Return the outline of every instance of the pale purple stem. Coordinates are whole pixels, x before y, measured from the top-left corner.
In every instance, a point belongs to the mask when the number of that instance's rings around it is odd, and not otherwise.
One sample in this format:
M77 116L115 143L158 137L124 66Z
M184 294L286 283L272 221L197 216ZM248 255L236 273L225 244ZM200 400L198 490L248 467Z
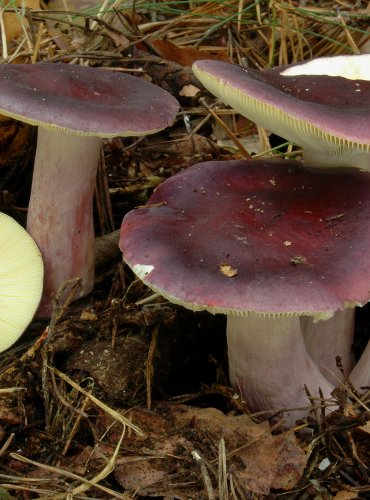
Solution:
M74 277L81 277L82 282L78 297L86 296L92 289L94 281L94 237L93 214L93 197L100 151L102 141L100 137L80 136L65 132L52 130L39 127L37 147L27 222L27 229L35 240L43 256L45 268L44 291L38 315L51 315L51 301L62 283Z
M312 317L301 317L302 333L307 351L322 373L331 383L337 386L343 378L339 370L336 365L336 356L340 356L344 370L346 375L349 375L355 364L354 354L352 349L354 330L355 308L348 308L343 311L337 311L331 319L320 321L314 321Z
M309 407L310 403L305 391L305 384L313 396L318 398L321 387L324 397L329 398L333 387L321 373L307 352L301 332L300 317L270 318L254 315L243 317L228 315L227 322L227 334L229 361L230 380L235 389L241 392L252 412L265 411L270 412L282 410L289 426L294 424L296 420L307 416L309 410L293 410L302 407Z
M350 374L350 379L354 386L358 389L362 387L370 387L370 340L366 347L359 360Z

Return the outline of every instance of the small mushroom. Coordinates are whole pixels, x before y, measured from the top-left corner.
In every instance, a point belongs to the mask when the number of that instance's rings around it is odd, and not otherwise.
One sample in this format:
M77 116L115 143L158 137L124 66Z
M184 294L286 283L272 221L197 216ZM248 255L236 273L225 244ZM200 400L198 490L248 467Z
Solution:
M4 351L17 341L32 319L40 302L43 283L43 264L41 255L35 243L29 234L13 219L4 213L0 213L0 333L0 352Z
M302 336L301 317L310 317L321 321L331 318L335 313L367 302L370 297L369 285L370 269L368 264L370 201L370 174L350 169L339 169L333 182L332 169L309 170L302 167L301 163L287 160L246 161L211 162L195 165L167 180L156 189L146 207L136 209L125 216L122 224L120 246L125 261L148 286L171 301L191 309L226 314L230 378L236 390L241 392L253 411L270 411L284 410L289 424L305 415L305 411L290 412L291 408L308 406L304 385L317 398L319 386L328 398L333 387L318 369L307 351ZM330 217L346 212L345 216L329 224Z
M103 138L110 138L118 136L141 136L159 131L172 123L178 110L178 104L175 98L160 88L140 78L103 69L62 64L39 63L34 65L12 64L2 66L0 74L0 113L39 127L31 195L27 223L27 228L40 248L45 264L45 286L39 314L50 314L50 301L62 282L74 277L81 276L82 284L79 296L84 296L92 290L94 279L94 260L93 197L97 167Z
M303 148L305 162L317 167L326 166L350 166L370 170L370 136L368 132L370 125L370 54L318 58L308 62L265 70L255 70L219 61L207 60L197 61L192 67L197 78L215 95L246 117L278 135L298 144Z

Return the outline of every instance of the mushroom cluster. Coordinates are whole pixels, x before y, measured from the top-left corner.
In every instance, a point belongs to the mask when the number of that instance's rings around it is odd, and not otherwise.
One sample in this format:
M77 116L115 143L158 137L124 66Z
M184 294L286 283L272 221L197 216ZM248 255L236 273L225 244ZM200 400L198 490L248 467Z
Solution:
M370 171L370 137L368 133L370 126L370 54L318 58L310 61L267 70L256 71L217 61L199 61L194 64L193 71L201 82L214 94L245 116L275 133L303 147L303 158L305 165L312 167L353 167ZM354 309L343 311L338 311L330 322L313 322L306 318L301 321L307 349L329 379L338 381L338 375L333 376L329 373L335 371L335 355L341 356L345 370L349 373L355 361L351 349L354 327ZM353 383L358 386L370 384L370 345L351 374Z
M147 285L172 301L193 309L227 314L227 327L230 379L235 388L241 392L253 411L285 410L290 423L308 411L289 412L289 408L306 407L308 400L305 387L317 398L320 388L327 398L338 380L335 372L335 354L341 355L348 373L353 367L352 345L354 306L368 303L370 296L366 255L369 247L370 153L370 96L369 55L319 59L311 62L263 71L248 70L218 61L198 61L193 67L196 76L211 92L252 120L303 147L304 164L288 160L217 162L196 165L160 185L145 207L127 214L122 223L120 244L124 260ZM369 347L350 375L356 384L370 384ZM337 167L358 167L365 171Z
M15 64L3 65L0 74L0 113L39 127L31 195L27 221L27 228L41 250L45 265L45 280L43 296L39 311L39 315L50 315L51 300L63 282L74 277L81 277L82 283L79 296L85 296L92 290L94 279L94 250L93 197L97 167L103 138L141 136L158 132L174 121L178 108L177 100L162 89L140 78L99 68L84 67L66 64L39 63L34 65Z

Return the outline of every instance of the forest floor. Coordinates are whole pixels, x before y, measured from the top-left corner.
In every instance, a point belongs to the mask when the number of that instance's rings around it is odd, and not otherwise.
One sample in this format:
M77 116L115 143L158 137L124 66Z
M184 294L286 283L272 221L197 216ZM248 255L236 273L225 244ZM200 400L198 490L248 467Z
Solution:
M235 390L229 387L224 317L185 310L153 295L122 262L117 233L125 213L146 202L158 183L199 161L282 155L298 159L302 151L288 142L276 148L276 138L233 112L204 90L191 72L191 65L196 59L214 58L264 69L320 56L370 52L370 4L366 1L269 1L233 0L229 2L139 0L135 2L79 0L28 0L26 10L19 7L23 2L1 1L2 63L49 61L91 65L144 77L177 97L182 107L173 126L155 135L140 139L117 139L106 141L98 174L94 205L97 242L95 287L91 295L77 302L56 298L50 319L35 319L15 347L0 355L0 498L39 499L111 499L148 498L184 499L315 498L335 499L370 498L370 392L364 391L340 404L338 411L328 414L325 407L313 409L309 418L286 431L278 414L272 419L258 420ZM36 136L34 128L0 116L0 208L24 225L31 185ZM359 351L369 337L369 310L365 308L357 314L356 343Z

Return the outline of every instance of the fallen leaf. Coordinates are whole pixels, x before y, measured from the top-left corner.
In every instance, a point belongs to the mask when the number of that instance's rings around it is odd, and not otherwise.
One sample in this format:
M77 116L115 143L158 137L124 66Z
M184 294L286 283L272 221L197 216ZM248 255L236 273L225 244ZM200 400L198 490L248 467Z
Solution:
M227 54L226 48L222 51L213 52L196 49L192 47L181 47L176 45L168 40L159 39L155 39L150 42L156 50L163 58L177 63L183 66L192 66L193 62L202 59L208 59L219 60L227 62L231 62Z
M294 485L299 481L305 461L303 453L295 441L294 435L285 434L279 439L272 436L268 422L255 424L248 415L226 415L214 408L200 408L168 403L158 403L153 412L138 408L124 414L144 431L145 436L130 435L125 439L124 450L115 468L114 474L118 482L129 491L134 491L139 496L169 496L179 498L193 498L196 490L198 498L207 498L202 479L201 467L217 460L217 447L222 437L225 443L227 472L237 480L238 488L246 495L267 495L275 484L282 489L289 484ZM105 414L97 420L96 433L105 437L98 445L103 453L110 453L118 437L119 429L111 428L112 420ZM216 497L218 485L210 469L208 470ZM298 459L298 466L294 466L294 459ZM194 477L193 481L189 482L188 477Z
M9 42L16 38L23 30L22 25L23 23L27 25L27 20L21 15L25 8L39 10L40 6L39 0L16 0L15 4L17 8L20 7L19 12L15 13L9 12L4 12L4 23L5 29L6 41Z
M189 85L185 85L179 92L180 97L181 96L188 97L195 97L200 93L200 89L197 87L191 84L187 84Z
M358 498L358 493L344 490L337 492L333 498L333 500L349 500L353 499Z
M235 277L237 274L237 269L232 268L230 265L226 264L220 264L219 268L222 274L227 277Z
M277 450L275 449L273 437L270 433L268 423L254 427L247 434L242 425L239 431L244 438L244 447L237 453L237 457L241 460L244 467L233 467L233 473L237 478L240 485L248 496L253 493L258 496L263 495L268 495L272 486L276 474L278 457L279 457Z
M295 434L291 431L287 431L287 432L274 436L274 444L278 454L276 472L272 487L275 489L282 489L286 491L290 490L297 486L302 477L305 468L307 464L307 459L306 455L298 443Z

